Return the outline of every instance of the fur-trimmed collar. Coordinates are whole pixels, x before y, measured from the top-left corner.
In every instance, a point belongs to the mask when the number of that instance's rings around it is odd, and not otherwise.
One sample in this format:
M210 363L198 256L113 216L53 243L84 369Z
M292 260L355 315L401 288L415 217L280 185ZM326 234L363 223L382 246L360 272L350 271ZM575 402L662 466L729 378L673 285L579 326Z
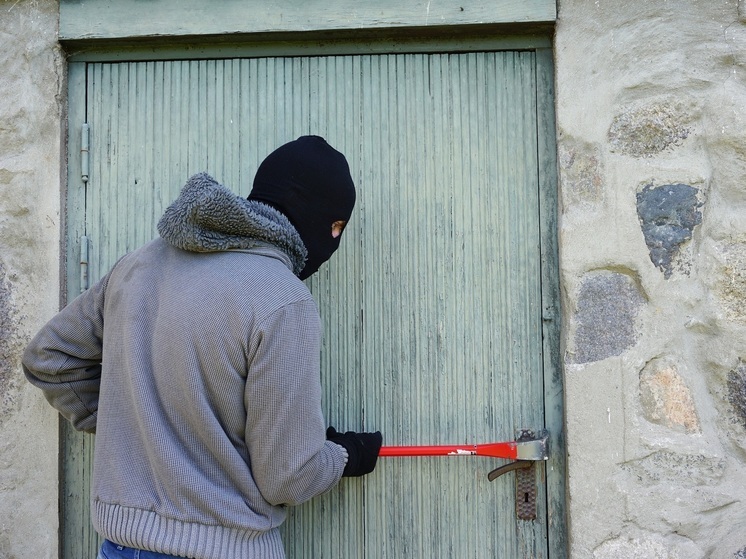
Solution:
M248 200L236 195L206 173L200 173L191 177L182 189L178 198L168 207L158 223L159 235L170 244L181 249L197 252L213 252L234 249L252 249L268 243L283 251L290 259L296 276L303 268L308 253L298 233L283 214L264 203Z

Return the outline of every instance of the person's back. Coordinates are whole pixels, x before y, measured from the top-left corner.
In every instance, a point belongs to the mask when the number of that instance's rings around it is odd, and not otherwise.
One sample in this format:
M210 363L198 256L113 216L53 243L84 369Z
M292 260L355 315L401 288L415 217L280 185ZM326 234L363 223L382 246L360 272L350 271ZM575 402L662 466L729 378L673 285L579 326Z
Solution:
M27 376L78 429L97 432L92 499L93 524L114 553L109 541L132 548L201 559L228 557L285 557L277 528L285 518L285 505L299 504L333 487L343 475L362 475L373 470L381 440L380 434L339 433L326 427L321 411L321 388L319 380L320 320L314 301L299 277L324 259L306 259L306 245L319 246L327 241L306 242L284 213L262 201L240 199L205 174L193 176L158 224L161 237L122 258L103 279L51 320L27 348L23 365ZM313 146L330 149L321 139L312 139ZM331 222L325 232L332 237Z
M217 545L224 556L239 556L252 527L259 535L283 523L285 510L279 505L300 503L336 484L344 467L339 446L320 442L326 427L320 414L297 417L298 412L319 409L318 364L298 361L316 357L320 332L314 303L305 285L292 274L281 252L272 249L202 253L181 251L158 239L120 261L109 276L105 291L103 365L108 374L101 381L93 491L95 527L106 537L142 549L157 548L176 555L192 556L195 546ZM166 520L178 525L186 540L163 543L157 526ZM263 535L264 545L280 545L276 536ZM275 406L285 398L292 398L293 405L280 410ZM135 537L130 526L140 526ZM288 444L271 444L279 438ZM290 444L294 455L286 455Z

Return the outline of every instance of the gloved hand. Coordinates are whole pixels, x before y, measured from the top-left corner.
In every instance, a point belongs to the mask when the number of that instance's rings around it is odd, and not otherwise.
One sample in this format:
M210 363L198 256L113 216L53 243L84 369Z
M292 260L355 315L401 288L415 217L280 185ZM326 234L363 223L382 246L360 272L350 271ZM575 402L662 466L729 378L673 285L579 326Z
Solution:
M382 445L382 435L380 432L370 433L360 433L349 431L343 434L336 431L334 427L329 427L326 434L327 439L345 448L348 454L348 460L343 473L343 477L360 477L373 471L376 465L380 448Z

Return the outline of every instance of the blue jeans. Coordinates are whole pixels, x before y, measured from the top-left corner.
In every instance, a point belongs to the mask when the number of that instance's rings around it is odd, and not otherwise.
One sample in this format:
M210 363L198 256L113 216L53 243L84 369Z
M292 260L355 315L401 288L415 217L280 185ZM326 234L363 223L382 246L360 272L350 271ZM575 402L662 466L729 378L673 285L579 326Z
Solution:
M105 539L96 559L178 559L177 556L125 547L114 543Z

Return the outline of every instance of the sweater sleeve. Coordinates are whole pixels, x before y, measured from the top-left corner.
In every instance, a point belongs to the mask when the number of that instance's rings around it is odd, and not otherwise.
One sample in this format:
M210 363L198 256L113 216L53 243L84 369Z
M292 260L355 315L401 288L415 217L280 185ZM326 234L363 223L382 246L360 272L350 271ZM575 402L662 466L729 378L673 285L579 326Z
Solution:
M47 400L78 430L95 433L101 370L103 331L103 303L107 276L82 294L50 320L35 336L25 350L22 360L23 371L28 381L42 390Z
M253 477L265 499L273 505L302 503L328 490L338 482L343 472L345 459L342 448L326 440L326 427L321 407L320 360L320 317L313 301L302 301L284 306L262 322L254 342L255 350L249 366L245 397L247 413L246 438Z

